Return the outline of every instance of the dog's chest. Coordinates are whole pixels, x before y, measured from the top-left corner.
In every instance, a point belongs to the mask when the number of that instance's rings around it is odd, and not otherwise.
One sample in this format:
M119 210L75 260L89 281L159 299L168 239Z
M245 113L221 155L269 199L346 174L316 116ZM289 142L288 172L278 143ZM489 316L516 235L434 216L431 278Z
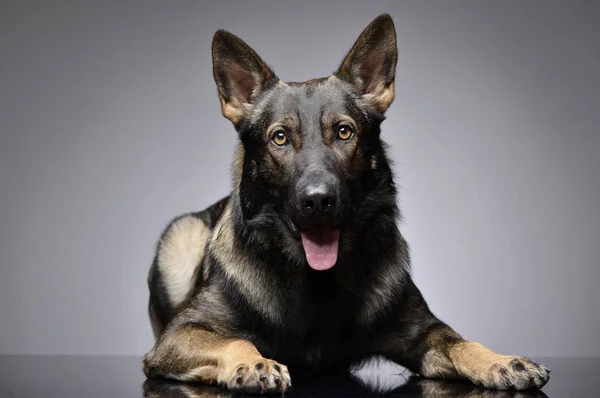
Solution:
M297 364L313 368L350 361L362 355L366 340L356 322L356 312L352 310L352 302L345 298L323 300L323 297L317 297L315 301L304 300L302 304L293 306L288 314L286 324L279 327L270 327L263 330L260 337L262 349L274 358L281 358L285 362Z
M262 338L260 343L257 346L262 354L268 357L275 358L280 361L289 365L315 369L332 367L341 364L346 364L359 359L364 356L363 347L365 346L364 342L357 339L347 338L334 338L330 336L313 337L309 339L303 337L286 335L278 338Z

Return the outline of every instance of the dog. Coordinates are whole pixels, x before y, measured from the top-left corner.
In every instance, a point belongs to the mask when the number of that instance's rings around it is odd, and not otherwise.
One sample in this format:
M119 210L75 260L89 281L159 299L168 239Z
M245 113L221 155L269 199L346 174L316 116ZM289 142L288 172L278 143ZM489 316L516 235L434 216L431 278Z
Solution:
M385 357L426 378L465 379L489 389L539 389L549 381L549 369L526 358L495 353L478 342L466 340L433 314L411 278L409 248L398 228L400 217L394 178L380 126L393 99L397 57L396 31L391 16L382 13L365 28L333 75L300 83L282 81L254 50L234 34L219 29L212 40L213 73L223 115L233 123L239 139L233 158L231 194L201 212L186 214L173 220L160 237L148 280L150 293L149 312L157 342L143 358L143 371L148 378L163 378L220 385L235 393L285 393L292 386L290 373L301 372L318 375L348 371L349 367L373 356Z

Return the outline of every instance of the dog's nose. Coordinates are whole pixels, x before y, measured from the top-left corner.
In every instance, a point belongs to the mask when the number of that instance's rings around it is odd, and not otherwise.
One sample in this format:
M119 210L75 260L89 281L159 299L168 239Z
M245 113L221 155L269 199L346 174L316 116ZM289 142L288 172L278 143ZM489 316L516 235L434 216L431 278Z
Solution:
M303 212L318 215L327 212L334 212L336 204L336 193L333 186L326 184L321 184L317 185L310 185L304 189L299 199Z

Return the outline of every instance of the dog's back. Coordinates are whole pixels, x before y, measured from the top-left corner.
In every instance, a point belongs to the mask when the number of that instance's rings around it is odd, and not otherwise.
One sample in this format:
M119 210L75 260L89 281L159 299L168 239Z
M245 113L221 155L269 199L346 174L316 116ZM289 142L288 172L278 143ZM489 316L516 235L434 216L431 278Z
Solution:
M149 314L155 338L158 339L167 324L191 296L195 286L204 255L206 243L211 233L221 216L226 205L229 200L229 195L202 211L181 215L170 222L162 234L157 246L156 253L148 277L148 285L150 293L149 306Z

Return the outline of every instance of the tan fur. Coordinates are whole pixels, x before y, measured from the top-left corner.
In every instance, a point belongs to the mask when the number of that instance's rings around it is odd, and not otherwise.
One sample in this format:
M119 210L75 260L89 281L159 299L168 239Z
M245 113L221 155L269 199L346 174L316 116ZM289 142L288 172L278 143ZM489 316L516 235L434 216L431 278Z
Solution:
M548 381L548 375L543 367L531 362L526 358L495 353L479 343L471 341L464 341L453 345L448 348L448 356L459 374L475 383L488 388L503 389L514 388L521 390L532 387L540 388ZM515 369L516 364L522 365L522 370Z
M436 350L429 350L423 357L421 367L421 375L427 377L445 379L453 379L460 378L460 376L457 372L453 364L447 356Z
M363 99L370 104L383 113L387 110L394 100L395 94L394 84L379 83L372 92L367 94L363 95Z
M160 248L158 254L158 267L164 279L165 286L171 305L175 308L180 307L191 295L201 261L204 255L204 250L210 231L202 221L192 216L185 216L172 224L160 243Z
M273 296L269 290L262 288L276 283L269 274L264 273L261 267L253 266L252 262L255 261L250 254L245 252L241 247L235 244L236 240L234 236L231 204L228 204L211 237L209 247L211 253L222 266L227 276L235 281L244 296L267 317L278 324L283 322L281 315L284 311L276 296ZM271 304L265 307L266 302Z
M245 152L243 145L240 143L238 143L235 152L232 164L232 171L235 187L238 187L241 182Z
M479 343L465 340L448 326L433 329L426 338L427 344L431 348L424 356L421 365L421 373L427 377L450 378L460 377L465 378L476 384L489 388L504 390L513 388L517 390L522 390L530 388L540 388L549 380L549 371L542 365L535 364L526 358L499 354L492 351Z
M153 376L158 366L162 367L161 373L181 381L199 381L209 384L218 384L231 389L246 384L256 383L261 386L262 392L275 387L276 383L275 377L279 376L284 392L291 382L288 370L285 366L271 360L263 358L254 345L247 340L226 338L209 331L203 330L193 325L178 325L172 330L168 330L161 336L160 343L144 357L144 373L149 377ZM174 356L180 359L175 362L165 362L164 358ZM265 379L260 378L265 375ZM242 380L238 382L240 376Z
M478 385L498 390L505 390L509 389L522 390L534 388L540 388L547 383L550 371L544 366L535 363L526 358L499 354L490 350L479 343L465 340L453 330L446 325L441 324L431 328L424 338L423 344L430 349L422 355L419 366L414 370L424 377L446 379L466 379ZM393 338L382 340L380 345L376 345L378 352L389 359L402 363L406 356L411 356L411 349Z
M231 99L228 103L224 98L220 98L222 112L223 116L230 120L236 126L243 118L251 113L252 107L250 104L241 102L235 98Z

